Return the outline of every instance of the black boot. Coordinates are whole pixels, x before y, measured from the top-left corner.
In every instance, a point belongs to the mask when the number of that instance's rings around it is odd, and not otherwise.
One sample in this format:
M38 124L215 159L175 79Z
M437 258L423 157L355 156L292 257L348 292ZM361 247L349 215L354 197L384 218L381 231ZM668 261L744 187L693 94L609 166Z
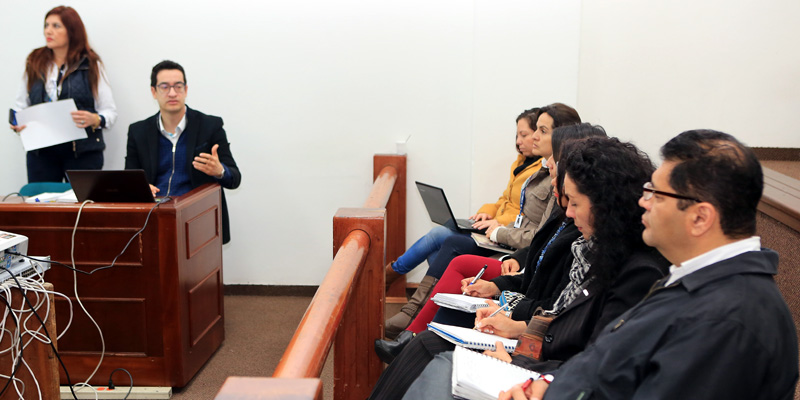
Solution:
M412 331L404 330L397 336L395 340L386 340L376 339L374 343L374 347L377 354L382 361L387 364L390 364L394 359L413 338L415 335Z

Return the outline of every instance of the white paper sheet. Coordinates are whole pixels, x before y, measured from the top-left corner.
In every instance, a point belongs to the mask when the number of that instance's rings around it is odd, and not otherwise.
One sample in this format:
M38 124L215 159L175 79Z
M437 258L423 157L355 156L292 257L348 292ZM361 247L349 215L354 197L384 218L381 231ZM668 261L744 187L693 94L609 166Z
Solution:
M26 125L25 129L20 132L20 137L26 151L34 150L88 137L85 130L76 126L70 113L78 110L73 99L66 99L53 102L46 102L29 107L15 113L18 125Z

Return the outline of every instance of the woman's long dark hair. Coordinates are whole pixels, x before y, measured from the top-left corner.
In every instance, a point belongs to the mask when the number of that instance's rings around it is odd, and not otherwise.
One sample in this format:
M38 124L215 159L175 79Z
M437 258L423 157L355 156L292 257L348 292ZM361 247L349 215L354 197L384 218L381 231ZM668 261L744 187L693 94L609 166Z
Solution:
M591 203L593 236L593 246L588 258L592 266L588 274L606 284L615 278L619 266L636 250L646 248L642 238L643 225L641 221L642 211L637 202L642 195L642 185L649 180L655 168L648 156L631 143L622 142L615 138L592 137L585 139L566 143L561 150L562 157L559 163L559 177L564 174L569 176L575 183L579 192L587 196Z
M89 62L89 81L93 95L97 96L97 86L100 74L98 64L100 57L94 52L89 44L85 27L79 15L72 7L59 6L49 10L45 17L45 21L51 15L59 16L68 33L69 47L66 62L71 66L75 65L81 61L82 57L87 57ZM28 79L27 90L31 90L36 80L44 80L50 65L53 61L53 51L45 46L34 50L29 55L26 62L26 72ZM68 73L61 78L65 79Z
M584 123L568 125L559 127L553 130L551 138L552 150L553 150L552 157L554 161L559 162L566 143L571 141L584 139L590 137L608 137L603 127L598 125L594 125L584 122ZM556 188L559 194L563 193L563 177L564 171L559 168L556 180ZM556 203L564 210L565 207L559 198Z

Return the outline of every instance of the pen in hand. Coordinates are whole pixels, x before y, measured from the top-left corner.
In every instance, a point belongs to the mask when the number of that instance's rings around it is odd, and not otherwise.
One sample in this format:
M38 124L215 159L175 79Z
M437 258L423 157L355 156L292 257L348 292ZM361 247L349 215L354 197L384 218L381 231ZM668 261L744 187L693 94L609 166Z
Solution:
M530 378L524 382L521 388L523 391L527 390L534 381L534 378L532 377Z
M508 304L505 304L503 305L494 311L488 316L483 319L485 319L494 317L497 314L501 311L506 309L508 306ZM472 329L478 330L479 328L476 323L476 326Z
M488 267L488 264L485 264L479 272L472 280L469 284L470 285L472 285L476 283L483 275ZM466 291L465 290L463 294L466 295Z

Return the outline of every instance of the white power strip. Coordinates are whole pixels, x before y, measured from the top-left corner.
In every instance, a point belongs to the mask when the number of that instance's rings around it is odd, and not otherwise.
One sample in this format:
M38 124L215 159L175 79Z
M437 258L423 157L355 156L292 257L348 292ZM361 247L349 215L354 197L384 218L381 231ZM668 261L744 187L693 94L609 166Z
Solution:
M102 387L94 387L95 391L88 387L74 388L74 391L78 399L124 399L130 387L120 386L116 386L114 390L104 386ZM127 399L170 399L172 394L172 387L133 387ZM68 386L60 386L60 399L74 399L73 395Z

